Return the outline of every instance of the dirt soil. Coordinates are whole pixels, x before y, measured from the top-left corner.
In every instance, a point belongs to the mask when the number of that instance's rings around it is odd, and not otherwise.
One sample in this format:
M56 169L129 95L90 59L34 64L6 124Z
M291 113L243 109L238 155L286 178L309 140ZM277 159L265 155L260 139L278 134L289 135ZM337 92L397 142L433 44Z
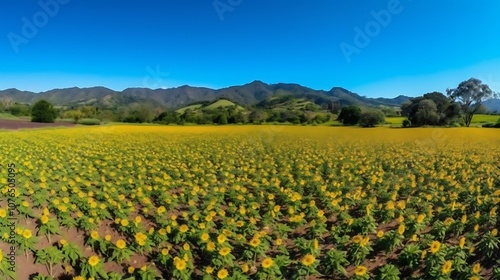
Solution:
M53 123L40 123L32 122L28 120L0 120L0 129L10 129L14 130L21 129L40 128L49 127L71 127L75 126L74 123L70 122L60 121Z

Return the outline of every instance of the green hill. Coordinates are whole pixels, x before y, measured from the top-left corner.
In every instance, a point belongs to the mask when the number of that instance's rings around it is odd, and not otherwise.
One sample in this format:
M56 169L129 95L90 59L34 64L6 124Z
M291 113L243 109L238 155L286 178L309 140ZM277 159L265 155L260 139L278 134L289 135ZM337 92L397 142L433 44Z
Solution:
M203 108L203 109L212 110L214 110L223 107L237 106L238 109L243 110L244 110L244 108L231 101L223 99L220 99L213 103Z
M194 110L198 109L204 105L201 104L193 104L195 105L190 105L179 109L175 111L178 113L182 114L187 110L189 109Z
M238 110L240 110L244 111L246 109L241 106L229 100L225 99L220 99L212 103L204 102L187 106L181 108L176 110L175 112L182 114L187 110L189 109L194 111L205 110L215 110L220 108L227 107L236 106Z
M129 88L119 92L104 87L53 89L49 91L37 93L14 89L0 90L0 100L12 100L12 102L31 104L41 99L47 100L55 105L65 106L94 105L103 108L117 108L135 103L148 104L154 107L162 107L172 109L182 108L189 105L201 103L205 101L214 102L218 100L228 100L245 107L253 106L274 96L291 95L297 98L304 98L321 106L326 106L335 102L343 106L354 104L364 106L376 106L380 105L393 106L399 106L408 97L400 96L394 99L377 99L364 97L342 88L335 87L328 91L313 89L296 84L267 84L260 81L255 81L247 84L218 89L213 89L202 87L183 86L174 88L162 89L136 88Z

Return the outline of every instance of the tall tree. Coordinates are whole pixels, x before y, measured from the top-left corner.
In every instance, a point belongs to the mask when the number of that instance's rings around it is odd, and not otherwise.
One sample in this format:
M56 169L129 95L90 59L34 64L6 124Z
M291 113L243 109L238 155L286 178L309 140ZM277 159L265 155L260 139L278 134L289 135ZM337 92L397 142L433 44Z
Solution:
M467 127L469 127L472 120L473 116L480 108L481 103L485 100L494 97L498 96L498 94L493 92L487 84L483 84L481 80L475 78L471 78L468 80L464 81L459 84L457 88L453 89L447 89L447 95L451 98L459 103L464 114L464 120Z

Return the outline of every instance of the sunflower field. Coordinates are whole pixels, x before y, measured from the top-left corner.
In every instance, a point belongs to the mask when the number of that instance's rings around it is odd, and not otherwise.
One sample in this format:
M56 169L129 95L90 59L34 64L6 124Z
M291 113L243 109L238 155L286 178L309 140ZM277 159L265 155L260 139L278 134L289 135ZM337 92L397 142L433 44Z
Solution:
M478 128L418 128L414 129L276 126L113 126L4 132L0 136L1 191L0 202L0 278L5 279L338 279L500 279L499 217L500 189L500 135L497 131Z

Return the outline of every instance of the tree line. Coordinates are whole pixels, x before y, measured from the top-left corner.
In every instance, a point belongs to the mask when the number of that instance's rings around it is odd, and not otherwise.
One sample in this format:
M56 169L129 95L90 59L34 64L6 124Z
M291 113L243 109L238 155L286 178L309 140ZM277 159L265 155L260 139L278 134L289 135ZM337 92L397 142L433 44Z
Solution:
M446 95L440 92L433 92L427 93L422 96L411 98L409 102L402 104L401 109L401 115L407 118L403 122L403 127L438 126L470 126L473 116L476 114L486 113L486 109L482 106L482 102L490 98L498 97L498 94L492 91L488 85L484 84L479 79L471 78L460 83L457 88L451 89L447 89ZM385 122L383 117L388 113L379 110L373 109L366 110L354 105L343 107L337 119L345 125L359 125L363 127L371 127ZM500 119L498 124L488 124L484 127L496 127L500 126Z
M486 111L482 103L488 99L498 97L498 93L493 92L489 86L485 84L480 80L475 78L471 78L460 83L457 88L447 89L446 94L438 92L431 92L419 97L413 98L409 102L402 105L402 115L408 118L403 123L404 127L429 125L430 126L465 126L469 127L475 114L485 113Z
M269 110L257 108L250 110L246 110L236 106L228 106L214 109L205 109L197 110L187 109L181 113L173 111L167 111L163 112L153 119L153 122L164 124L183 124L187 123L200 124L217 124L221 125L232 124L251 124L274 123L310 124L319 124L327 122L331 119L332 114L323 112L292 110Z
M312 104L301 109L288 110L283 108L279 109L264 106L247 109L234 105L216 108L186 109L182 112L166 110L137 102L111 109L101 108L94 106L76 106L68 108L57 108L45 100L38 101L33 106L15 103L9 98L2 98L0 102L0 111L10 113L15 116L32 116L32 121L41 122L54 122L56 118L71 119L76 123L91 124L98 124L109 121L135 123L184 124L188 123L199 124L217 124L221 125L232 124L290 123L295 124L321 124L335 118L333 112L322 110ZM497 93L493 92L488 85L482 83L479 79L473 78L460 83L457 88L447 89L446 95L440 92L432 92L413 98L401 106L401 115L407 118L403 122L403 127L434 126L470 126L473 115L486 112L481 102L490 98L498 97ZM341 108L336 119L345 125L359 125L363 127L371 127L385 123L385 117L395 115L392 109L361 108L354 105Z

